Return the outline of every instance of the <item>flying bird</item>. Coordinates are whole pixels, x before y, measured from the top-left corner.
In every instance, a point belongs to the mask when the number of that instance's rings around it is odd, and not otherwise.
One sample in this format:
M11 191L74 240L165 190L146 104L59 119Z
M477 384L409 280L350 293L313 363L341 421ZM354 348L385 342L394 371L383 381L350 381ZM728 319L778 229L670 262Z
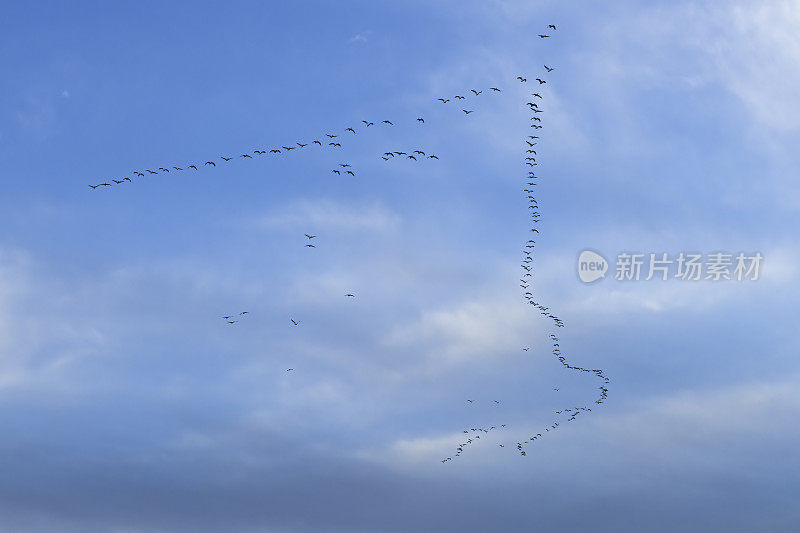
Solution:
M312 239L316 237L316 235L303 234L309 239Z
M476 96L482 93L482 91L478 91L474 89L471 89L471 90Z
M424 123L424 119L422 118L417 118L417 121L423 123Z
M546 81L539 78L536 78L536 81L538 81L540 85L546 83Z
M544 68L549 72L553 71L554 70L556 69L552 68L551 68L546 65L544 65Z
M473 112L475 110L468 110L462 109L463 112L468 115L469 114Z
M214 162L210 161L206 161L204 165L209 165L216 166Z
M519 75L516 79L520 80L522 82L527 82L527 79L520 76Z
M545 38L550 37L549 35L541 34L539 34L540 39L541 38Z
M502 91L498 88L492 87L489 89L497 92L501 92Z
M550 24L549 23L548 28L553 28L551 29L556 30L556 26L552 24Z
M450 99L447 99L439 98L437 99L443 103L446 103L450 101Z
M385 124L393 125L393 123L391 121L387 120L383 120L382 123L387 123Z

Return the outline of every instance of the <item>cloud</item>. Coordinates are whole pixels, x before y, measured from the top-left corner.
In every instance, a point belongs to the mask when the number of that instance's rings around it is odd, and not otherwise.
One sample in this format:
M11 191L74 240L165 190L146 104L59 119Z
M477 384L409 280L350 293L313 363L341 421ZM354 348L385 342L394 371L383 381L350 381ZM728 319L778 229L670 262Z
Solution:
M366 43L369 39L370 35L372 34L372 30L367 30L357 34L350 38L348 42L353 43Z
M360 232L391 233L399 229L401 225L401 217L377 202L358 205L352 204L348 205L338 201L327 199L319 200L301 200L280 208L274 212L258 219L255 224L264 229L302 229L318 231L328 230L351 232L355 231Z

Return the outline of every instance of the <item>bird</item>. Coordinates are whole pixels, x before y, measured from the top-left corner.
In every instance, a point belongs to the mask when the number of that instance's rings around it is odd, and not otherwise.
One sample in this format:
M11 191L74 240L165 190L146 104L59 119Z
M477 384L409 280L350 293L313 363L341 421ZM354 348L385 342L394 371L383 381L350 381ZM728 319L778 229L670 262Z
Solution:
M539 34L540 39L541 38L545 38L550 37L549 35L541 34Z
M193 168L194 170L198 170L198 168L194 165L189 165L188 169L189 168Z
M353 133L354 134L356 133L354 129L349 127L344 131L349 131Z
M439 98L437 99L443 103L446 103L450 101L450 99L447 99Z
M436 160L440 159L435 155L429 155L428 158L433 159L438 159Z
M522 82L527 82L527 79L520 76L519 75L516 79L520 80Z
M540 94L536 93L532 93L532 96L537 97L541 99L543 98Z
M349 174L353 176L355 175L353 171L348 170L347 172L346 170L346 174Z
M536 78L536 81L538 81L540 85L546 83L546 81L539 78Z
M295 326L299 325L299 323L293 319L290 318L290 320Z
M419 122L424 123L424 119L422 118L417 118L416 120Z
M321 147L321 142L318 140L314 140L313 143L316 144L320 145Z
M178 167L174 166L173 165L173 169L180 171L184 170L183 169L183 168Z
M314 235L304 234L308 239L312 239L318 236Z
M122 184L123 182L124 181L113 179L112 180L113 182L117 184Z
M552 24L550 24L549 23L548 28L553 28L551 29L556 30L556 26Z
M344 168L348 167L352 167L351 166L350 164L342 164L340 163L339 165Z
M456 95L455 97L454 95L454 98L461 99L465 99L465 97L460 95Z
M107 183L102 183L99 185L104 186L111 186L111 184Z
M220 156L221 158L222 159L226 161L226 162L231 160L233 158L227 158L223 156Z
M288 150L292 150L296 148L297 147L292 147L282 146L283 149Z
M272 149L268 152L273 153L281 153L279 149Z
M475 110L468 110L462 109L463 112L467 115L473 112Z
M341 147L341 144L339 143L332 142L328 144L331 146L337 147Z
M344 295L347 297L355 297L355 295L350 293Z
M478 91L474 89L471 89L471 90L476 96L482 93L482 91Z
M502 91L498 88L494 87L490 87L490 91L491 90L498 92L500 92Z
M329 138L333 138L337 137L337 135L329 134L327 134L325 135Z
M249 314L249 312L247 311L243 311L238 314L243 315Z
M408 159L412 159L417 160L415 156L413 155L408 155L407 157Z
M299 142L295 143L300 147L302 148L303 147L307 146L308 143L304 144Z
M424 155L426 154L422 151L418 150L413 150L413 153L423 155Z
M339 175L340 175L340 171L336 169L335 169L330 172L335 173Z
M387 120L383 120L382 123L389 124L389 125L393 125L393 123L391 121Z
M101 185L99 184L97 185L89 185L89 187L92 187L90 188L95 189L99 187Z
M214 162L210 161L206 161L204 165L209 165L216 166Z
M556 69L552 68L551 68L546 65L544 65L544 68L549 72L553 71L554 70Z
M125 178L122 179L124 180L128 180L126 181L132 182L132 181L129 177L125 177Z
M238 321L233 320L235 321L227 321L228 324L234 324Z
M295 369L291 368L286 369L287 373L288 371L292 371Z
M171 172L167 169L162 167L159 167L159 170L167 172Z
M249 155L249 154L242 154L241 157L253 158Z
M308 247L315 248L315 245L311 244L307 244L304 246Z

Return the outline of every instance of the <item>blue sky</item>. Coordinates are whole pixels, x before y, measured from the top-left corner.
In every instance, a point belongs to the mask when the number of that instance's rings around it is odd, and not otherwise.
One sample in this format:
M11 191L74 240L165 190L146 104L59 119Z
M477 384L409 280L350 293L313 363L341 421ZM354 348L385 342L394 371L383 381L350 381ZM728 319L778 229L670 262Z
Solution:
M11 531L483 532L509 530L695 532L797 531L798 443L797 238L800 107L800 6L795 2L497 2L145 2L113 5L99 2L5 4L0 27L0 174L0 471L0 529ZM574 261L585 247L603 252L760 251L765 258L756 282L578 282ZM525 303L519 287L521 250L530 233L521 162L530 123L524 103L544 63L557 69L546 75L536 197L543 215L535 255L533 293L567 323L558 330ZM555 330L563 352L577 365L603 369L611 379L608 402L541 439L520 458L513 444L550 424L555 410L592 403L598 380L561 369L547 339ZM329 131L344 145L243 159L240 154L321 138ZM87 186L142 169L194 164L201 170L155 174L96 191ZM446 465L466 428L502 424L507 426ZM380 153L417 149L436 154L440 160L381 160ZM435 98L466 94L473 87L485 92L464 101L470 116ZM244 310L250 313L231 328L219 317ZM340 162L351 164L356 176L331 174ZM559 27L550 40L535 37L552 22ZM303 233L318 235L311 250Z

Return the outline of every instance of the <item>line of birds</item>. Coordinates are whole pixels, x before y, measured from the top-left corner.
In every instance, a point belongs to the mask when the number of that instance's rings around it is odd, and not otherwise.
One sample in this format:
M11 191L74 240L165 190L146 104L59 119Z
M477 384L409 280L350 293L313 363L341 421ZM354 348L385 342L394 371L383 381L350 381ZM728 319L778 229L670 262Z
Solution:
M524 165L528 167L523 191L526 195L527 206L530 211L532 227L529 229L531 233L539 234L538 225L541 221L541 213L533 187L537 186L539 177L532 168L538 165L536 147L540 138L539 135L528 135L525 140L525 148ZM551 320L557 328L564 327L564 322L547 307L535 301L530 286L530 280L533 276L533 251L537 242L532 237L525 244L523 250L523 258L521 266L524 272L520 281L520 287L525 291L523 295L527 302L538 310L540 314ZM558 337L551 333L550 337L553 344L553 354L566 369L587 373L592 373L598 378L603 380L603 385L599 386L600 394L593 402L599 405L606 401L608 389L604 386L610 382L601 369L590 369L570 364L561 351ZM544 99L540 92L532 92L530 101L525 103L531 114L531 128L538 130L543 129L542 119L538 115L544 112L539 105ZM555 421L544 428L545 434L538 432L530 436L529 440L516 442L516 450L523 456L527 455L525 446L541 438L549 432L558 429L561 423ZM579 415L593 411L589 406L577 406L556 411L556 415L568 415L567 422L575 421ZM460 456L467 444L471 444L475 439L471 439L464 443L460 443L455 454L442 460L443 463ZM541 86L547 83L545 79L538 77L534 80ZM516 80L527 84L527 76L517 76ZM556 69L545 64L544 68L549 73ZM539 34L539 38L549 38L548 34ZM551 24L547 28L556 31L556 26ZM505 443L498 443L498 447L505 448ZM440 99L444 103L448 103L448 99ZM527 352L530 348L526 347L522 350ZM553 390L559 392L558 387Z
M114 177L104 182L88 186L93 189L128 183L132 183L134 179L151 175L175 172L183 172L188 169L198 171L206 167L216 168L218 160L214 158L202 163L198 162L182 166L169 165L164 167L154 167L150 169L133 170L131 176L122 177L118 179ZM295 142L269 149L265 148L252 150L252 154L247 152L240 155L238 159L254 159L254 154L256 157L273 154L286 154L293 150L316 145L320 147L341 148L342 144L338 134L326 133L318 138L308 142ZM356 127L348 127L343 130L342 135L352 136L357 134ZM235 157L218 156L226 163L230 163ZM376 123L374 122L363 120L365 130ZM383 120L379 122L388 126L394 126L394 122L390 120ZM352 169L344 169L345 174L356 175ZM424 118L420 117L415 121L420 124L424 124ZM342 174L341 171L335 173Z

